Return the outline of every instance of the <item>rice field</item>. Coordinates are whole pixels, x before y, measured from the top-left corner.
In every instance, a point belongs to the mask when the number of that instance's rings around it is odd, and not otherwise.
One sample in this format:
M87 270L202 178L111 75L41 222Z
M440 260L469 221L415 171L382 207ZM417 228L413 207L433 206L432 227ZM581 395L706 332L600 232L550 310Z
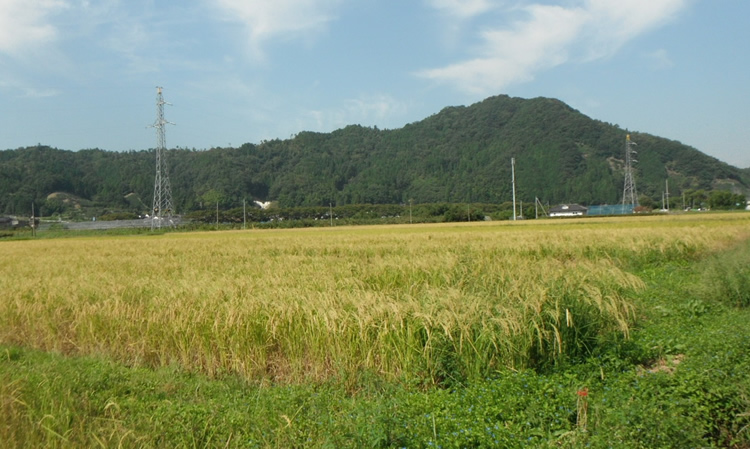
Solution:
M367 372L389 380L415 381L425 385L482 378L500 370L544 367L584 355L603 342L627 338L639 315L632 297L645 286L633 270L666 260L684 259L719 250L750 236L750 220L746 214L725 214L532 222L236 231L135 236L110 236L0 242L0 343L70 354L95 354L132 366L173 366L214 377L238 376L256 384L322 382L334 379L348 382Z

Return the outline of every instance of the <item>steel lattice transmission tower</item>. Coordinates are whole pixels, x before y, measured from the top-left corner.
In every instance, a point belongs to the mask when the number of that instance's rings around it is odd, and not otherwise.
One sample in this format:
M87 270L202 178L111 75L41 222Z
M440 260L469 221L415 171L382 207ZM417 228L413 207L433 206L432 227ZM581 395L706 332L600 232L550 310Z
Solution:
M623 210L627 204L628 205L632 204L634 208L638 206L638 201L633 164L638 161L634 158L637 153L632 147L636 145L630 138L629 133L626 137L625 156L625 164L624 171L625 177L623 195Z
M152 216L151 229L161 228L163 226L175 226L175 222L176 216L173 204L166 160L165 126L172 123L164 119L164 105L169 103L165 102L162 95L162 87L157 87L157 96L156 103L157 117L155 123L151 126L156 128L157 137L156 160L156 166L152 212Z

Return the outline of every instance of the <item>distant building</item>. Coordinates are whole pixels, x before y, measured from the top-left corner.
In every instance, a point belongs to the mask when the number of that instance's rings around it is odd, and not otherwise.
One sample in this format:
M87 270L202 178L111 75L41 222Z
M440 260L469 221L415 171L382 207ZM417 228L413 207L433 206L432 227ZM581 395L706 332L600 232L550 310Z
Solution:
M0 229L16 229L29 226L29 219L20 219L14 216L0 216ZM38 218L34 220L38 226L39 221Z
M0 228L7 229L7 228L11 228L17 225L17 220L12 219L11 217L1 216L0 217Z
M587 208L583 206L575 204L564 204L552 207L551 207L549 211L549 217L567 217L582 216L587 214Z

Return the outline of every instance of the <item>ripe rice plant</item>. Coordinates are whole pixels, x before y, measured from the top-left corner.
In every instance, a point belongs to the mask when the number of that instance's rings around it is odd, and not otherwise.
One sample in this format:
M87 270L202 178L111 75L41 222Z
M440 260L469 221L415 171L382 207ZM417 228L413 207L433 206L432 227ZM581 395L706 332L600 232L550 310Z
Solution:
M639 278L627 271L631 266L689 257L747 235L747 219L738 215L733 219L654 218L513 224L434 225L178 234L2 242L0 290L7 296L0 304L0 342L74 354L100 354L132 365L153 366L175 365L214 376L238 375L255 382L310 382L336 378L352 380L366 371L386 378L438 383L480 378L500 369L543 366L586 353L610 335L627 336L636 314L628 295L644 286Z

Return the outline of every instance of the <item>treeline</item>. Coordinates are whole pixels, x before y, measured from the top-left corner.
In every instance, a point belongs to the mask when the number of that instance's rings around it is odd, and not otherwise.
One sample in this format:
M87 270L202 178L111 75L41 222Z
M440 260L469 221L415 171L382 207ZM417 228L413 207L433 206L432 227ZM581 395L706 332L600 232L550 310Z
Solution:
M180 214L212 208L230 209L251 200L273 201L283 208L370 204L503 203L511 200L511 158L515 158L516 192L517 200L532 204L537 197L544 203L615 204L621 202L626 129L591 119L555 99L539 98L528 100L498 95L468 107L450 107L426 119L395 130L382 130L354 125L329 133L300 132L294 138L202 151L172 148L166 154L175 206ZM83 207L97 208L102 213L124 212L147 213L153 196L154 150L111 152L95 149L71 152L40 145L0 152L0 214L29 214L32 202L45 215ZM688 190L721 191L744 195L750 185L750 174L677 142L641 133L630 133L638 146L637 182L638 192L658 203L668 179L673 199ZM55 192L64 192L72 197L48 197Z
M261 209L253 207L237 207L229 209L214 208L188 212L184 217L192 222L209 224L216 223L235 225L251 223L271 224L276 227L293 226L323 226L331 224L407 223L484 221L489 220L507 220L513 216L512 202L506 202L499 204L465 203L393 204L365 204L338 206L325 206ZM518 204L516 216L534 218L537 211L534 206L527 204L523 206ZM540 215L545 212L539 209Z
M735 193L725 190L718 190L708 191L700 189L688 189L683 191L681 196L663 198L663 203L659 203L651 198L646 196L640 196L640 204L648 208L655 209L664 206L669 206L670 209L680 208L691 209L706 209L721 210L744 209L746 206L746 195Z

